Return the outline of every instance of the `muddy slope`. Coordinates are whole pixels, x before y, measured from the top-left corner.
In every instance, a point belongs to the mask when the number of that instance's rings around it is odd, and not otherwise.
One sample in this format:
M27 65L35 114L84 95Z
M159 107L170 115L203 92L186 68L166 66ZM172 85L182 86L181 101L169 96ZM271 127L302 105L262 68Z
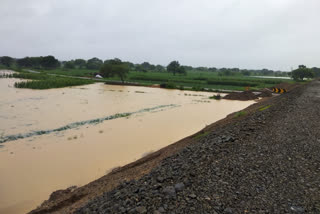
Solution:
M242 119L228 125L218 127L206 135L202 136L199 143L190 144L179 152L165 159L148 174L136 181L124 182L112 191L104 193L101 197L94 198L91 202L76 211L76 213L320 213L320 119L320 81L316 81L275 98L267 105L258 109L254 113L240 116Z

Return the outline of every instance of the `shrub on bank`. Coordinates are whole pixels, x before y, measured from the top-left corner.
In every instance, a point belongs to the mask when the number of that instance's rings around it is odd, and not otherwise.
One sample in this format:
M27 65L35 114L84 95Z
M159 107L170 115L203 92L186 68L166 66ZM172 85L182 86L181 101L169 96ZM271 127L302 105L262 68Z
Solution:
M160 88L175 89L177 88L175 84L171 82L166 82L168 83L162 83L160 84Z

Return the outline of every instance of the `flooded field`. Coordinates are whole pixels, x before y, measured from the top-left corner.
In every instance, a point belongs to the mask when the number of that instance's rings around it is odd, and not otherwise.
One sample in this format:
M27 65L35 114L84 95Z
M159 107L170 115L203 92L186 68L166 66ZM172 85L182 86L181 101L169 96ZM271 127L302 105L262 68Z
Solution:
M250 105L254 101L209 100L213 93L197 92L126 86L111 86L100 83L84 86L58 89L42 90L17 89L13 87L15 79L0 79L0 213L25 213L47 199L52 191L66 188L73 185L83 185L106 174L112 168L126 164L135 160L150 152L159 149L196 132L215 121L223 118L232 112L240 110Z

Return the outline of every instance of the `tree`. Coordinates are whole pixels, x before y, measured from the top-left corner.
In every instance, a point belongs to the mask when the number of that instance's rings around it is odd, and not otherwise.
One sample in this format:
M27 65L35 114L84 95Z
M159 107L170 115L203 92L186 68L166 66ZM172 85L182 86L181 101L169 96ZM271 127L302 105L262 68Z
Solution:
M178 73L182 75L187 75L186 68L185 70L184 66L180 66L178 70Z
M21 59L17 59L17 63L18 67L24 67L29 68L33 67L32 61L33 62L31 58L29 57L25 57Z
M305 78L313 78L314 76L314 74L311 69L308 68L304 65L299 65L298 69L293 70L291 73L292 78L295 80L301 80L301 81Z
M41 67L49 69L53 69L58 67L60 66L60 62L53 56L44 56L46 57L41 57L40 63Z
M0 57L0 64L5 65L3 66L9 67L14 63L14 59L11 57L7 56L4 56Z
M242 75L246 76L250 76L251 73L249 73L251 72L245 69L243 70L241 70Z
M87 63L86 67L89 69L96 70L100 69L103 64L103 61L102 60L95 57L93 58L88 60Z
M81 59L76 59L74 62L74 64L76 67L81 69L85 67L87 62L85 61L87 60Z
M64 63L64 68L70 69L74 69L75 67L75 63L72 59L71 61L68 61Z
M119 59L114 59L112 60L106 60L102 67L100 69L100 74L104 77L109 77L118 76L121 80L123 84L124 82L124 80L129 72L129 66L125 63L123 62Z
M312 68L311 69L313 73L314 73L316 77L320 77L320 68L314 67Z
M158 72L164 72L165 70L165 68L161 65L156 65L155 70Z
M167 71L173 73L174 76L176 73L179 73L180 65L178 61L172 61L167 67Z

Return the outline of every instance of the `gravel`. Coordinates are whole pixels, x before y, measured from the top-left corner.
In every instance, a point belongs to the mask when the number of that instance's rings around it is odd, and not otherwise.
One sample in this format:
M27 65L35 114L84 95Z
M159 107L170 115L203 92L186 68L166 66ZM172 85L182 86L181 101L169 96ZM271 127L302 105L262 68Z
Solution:
M199 142L186 147L178 153L163 160L160 165L138 180L126 181L113 190L93 199L83 207L79 209L74 213L215 213L226 213L230 214L237 213L320 213L320 88L320 81L314 81L309 84L277 97L273 98L271 107L243 116L237 122L221 127L201 138Z

